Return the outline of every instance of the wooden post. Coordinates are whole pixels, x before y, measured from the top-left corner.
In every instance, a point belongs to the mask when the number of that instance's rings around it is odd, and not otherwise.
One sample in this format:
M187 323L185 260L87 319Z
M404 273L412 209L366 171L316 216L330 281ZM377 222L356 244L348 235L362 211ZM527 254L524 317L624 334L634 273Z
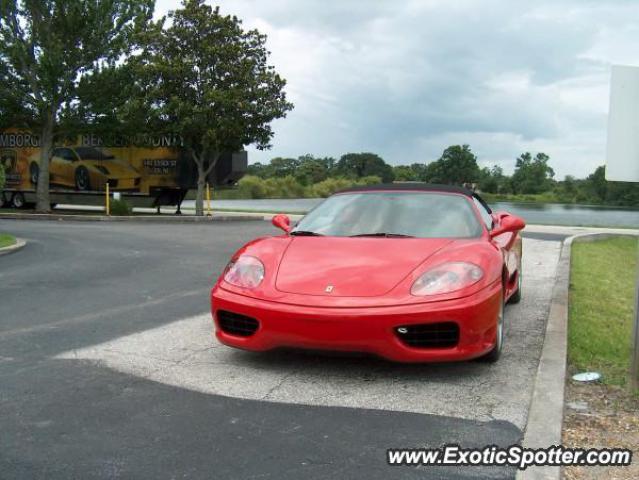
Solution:
M631 381L630 381L633 391L639 390L639 238L638 241L637 270L637 280L635 296L635 314L633 330L633 342L631 356Z
M109 216L110 216L110 197L109 186L108 181L105 186L106 197L105 204L106 215Z
M610 100L608 120L608 132L605 174L606 181L634 182L639 184L639 162L637 162L636 153L639 149L639 137L635 134L639 123L639 104L637 100L639 96L639 68L634 66L612 65L612 71L610 89ZM630 384L635 389L639 389L639 264L637 270L637 282L635 296L635 310L630 367Z

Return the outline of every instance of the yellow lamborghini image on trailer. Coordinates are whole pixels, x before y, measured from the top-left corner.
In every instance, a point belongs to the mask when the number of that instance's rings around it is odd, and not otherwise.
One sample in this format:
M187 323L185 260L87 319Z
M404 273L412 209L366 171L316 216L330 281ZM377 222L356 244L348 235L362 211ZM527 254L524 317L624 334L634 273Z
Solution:
M78 146L80 147L63 147L54 149L50 163L50 185L74 188L79 191L104 190L106 182L111 189L121 191L139 191L141 179L140 173L128 163L95 147ZM37 184L39 173L39 153L30 157L29 174L30 181L33 185Z

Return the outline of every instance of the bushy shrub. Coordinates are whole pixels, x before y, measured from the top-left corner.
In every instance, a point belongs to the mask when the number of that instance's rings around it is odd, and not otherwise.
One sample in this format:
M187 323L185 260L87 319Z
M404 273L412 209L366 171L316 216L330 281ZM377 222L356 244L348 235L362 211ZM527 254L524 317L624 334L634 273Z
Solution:
M319 182L309 187L311 197L321 197L325 198L331 195L337 191L347 188L353 185L353 181L343 178L329 178L321 182Z
M110 211L111 215L120 216L127 216L132 214L132 208L125 200L119 199L112 199L110 206Z
M306 196L305 194L306 188L292 176L289 175L279 179L275 179L277 184L276 195L280 198L300 198Z
M240 193L241 198L258 199L265 198L266 194L265 181L257 176L248 175L240 179L238 183L238 190Z
M249 199L282 198L327 197L338 191L352 186L361 185L371 185L381 183L380 177L376 176L369 176L356 180L349 179L341 177L331 177L317 183L306 186L301 183L295 177L288 175L280 178L274 177L265 179L252 175L247 175L238 182L238 186L233 196L228 195L224 198L244 198Z
M366 176L359 179L356 183L359 185L373 185L377 184L382 183L382 179L378 176L373 175L369 176Z

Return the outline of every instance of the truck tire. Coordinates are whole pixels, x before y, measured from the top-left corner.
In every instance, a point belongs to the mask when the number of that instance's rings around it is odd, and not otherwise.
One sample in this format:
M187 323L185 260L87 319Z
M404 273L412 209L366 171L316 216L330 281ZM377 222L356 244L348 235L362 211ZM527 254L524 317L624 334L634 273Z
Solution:
M4 192L0 192L0 208L3 208L8 202Z
M25 207L26 203L24 195L20 192L15 192L12 197L11 202L12 207L17 209L21 209Z
M83 166L79 166L75 171L75 180L76 190L87 191L91 189L89 171Z
M29 170L30 176L30 180L32 185L37 185L39 176L39 165L34 162L30 164Z

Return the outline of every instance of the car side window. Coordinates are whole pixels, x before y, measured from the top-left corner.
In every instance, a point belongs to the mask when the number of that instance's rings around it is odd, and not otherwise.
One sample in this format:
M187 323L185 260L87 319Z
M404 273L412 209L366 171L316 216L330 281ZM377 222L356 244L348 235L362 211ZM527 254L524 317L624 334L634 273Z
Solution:
M70 161L74 161L75 157L73 151L67 148L62 148L58 150L60 151L59 156L64 159Z
M483 222L484 222L488 230L491 230L493 227L493 218L491 214L479 200L475 197L472 198L479 212Z

